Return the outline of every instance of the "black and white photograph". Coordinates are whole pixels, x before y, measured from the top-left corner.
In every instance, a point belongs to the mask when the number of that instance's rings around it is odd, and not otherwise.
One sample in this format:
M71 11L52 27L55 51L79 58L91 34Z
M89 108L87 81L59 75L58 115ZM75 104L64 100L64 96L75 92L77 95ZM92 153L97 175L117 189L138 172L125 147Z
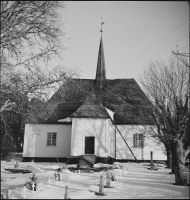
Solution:
M190 1L1 1L1 20L0 93L1 175L1 199L189 199L190 171L190 55L189 49L190 34L189 17Z

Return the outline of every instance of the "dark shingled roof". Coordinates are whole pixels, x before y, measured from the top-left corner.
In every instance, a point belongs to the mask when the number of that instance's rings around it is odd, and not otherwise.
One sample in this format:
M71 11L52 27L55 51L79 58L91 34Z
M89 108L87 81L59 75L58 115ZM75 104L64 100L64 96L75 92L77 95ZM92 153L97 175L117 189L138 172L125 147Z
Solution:
M47 123L54 123L61 119L64 119L71 116L83 103L83 101L79 101L81 102L77 102L63 103L59 103L55 108L51 116L47 121Z
M71 81L74 87L72 87L66 83L53 95L49 102L58 103L60 102L60 99L64 100L64 95L67 100L67 93L68 89L72 94L71 88L74 88L77 92L80 88L80 91L81 96L73 96L72 101L80 101L78 100L84 101L91 92L95 91L101 104L114 112L114 120L116 124L152 124L151 118L146 111L146 115L141 111L145 108L149 109L148 108L152 105L148 99L137 83L134 79L117 79L111 80L107 79L105 85L104 89L100 92L101 91L96 90L95 84L95 80L89 79L72 79ZM77 103L71 104L65 104L60 112L64 112L64 109L67 109L67 105L71 106L73 110L78 109L75 105ZM61 115L55 109L54 114L60 117ZM87 102L85 108L90 108L90 101L88 105Z
M97 99L93 91L86 99L82 105L71 115L71 117L90 118L110 118L110 117L106 110L102 105Z
M112 80L106 79L106 75L103 41L101 36L99 50L97 68L95 80L89 79L71 79L64 83L62 87L58 90L48 102L53 109L57 106L52 115L57 119L61 117L62 113L64 113L64 117L67 116L67 117L71 114L72 117L106 117L105 110L106 109L102 109L101 104L114 112L114 120L116 124L152 124L152 120L147 111L151 105L148 99L137 83L134 79L118 79ZM73 101L85 101L82 106L77 108L78 105L76 103L72 104L67 104ZM90 99L86 97L93 91L95 93L98 99L94 98ZM73 113L67 111L67 105L71 111L72 110ZM63 104L59 105L57 104L64 102L68 103L64 105ZM146 110L146 112L142 111Z

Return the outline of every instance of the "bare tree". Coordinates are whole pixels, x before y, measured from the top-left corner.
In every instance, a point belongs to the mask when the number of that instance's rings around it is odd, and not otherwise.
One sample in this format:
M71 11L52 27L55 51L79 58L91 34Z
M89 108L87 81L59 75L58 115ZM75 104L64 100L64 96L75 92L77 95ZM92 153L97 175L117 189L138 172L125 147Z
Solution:
M166 148L167 154L169 157L171 151L173 161L176 171L176 184L180 185L184 185L185 183L186 176L184 168L185 166L185 159L190 149L190 144L189 139L190 139L188 127L187 125L189 121L188 98L188 69L186 65L174 57L172 57L168 63L160 61L151 62L148 67L144 72L141 78L141 82L145 90L146 95L148 96L153 106L151 110L151 114L157 128L157 133L152 132L152 137L156 138L164 144Z
M35 106L39 108L45 103L51 94L57 90L57 86L77 74L76 70L67 69L61 65L52 66L52 61L61 61L61 51L64 49L63 40L65 34L63 31L64 25L57 10L65 8L66 4L60 1L2 1L1 4L1 61L1 71L0 78L1 84L0 115L3 126L2 130L5 138L13 138L8 131L10 127L6 117L7 113L14 113L14 115L21 115L22 125L22 134L24 134L24 125L27 121L30 112ZM38 104L32 107L31 99L38 99Z
M62 28L64 25L61 21L57 11L58 8L64 8L65 6L64 2L56 1L2 1L1 4L1 66L12 66L16 67L16 66L29 68L34 66L38 66L39 61L48 61L53 57L51 56L59 55L60 51L63 47L61 41L61 40L64 35Z
M177 55L177 57L183 64L189 68L189 109L190 107L190 65L187 60L187 58L190 58L190 53L182 53L178 52L178 49L177 51L177 52L176 52L172 50L172 55L173 53L176 57ZM190 1L189 4L190 6Z
M4 93L9 93L8 83L6 83L6 88L4 83L10 79L10 72L13 83L13 79L17 81L19 76L16 70L22 71L22 79L29 79L23 82L25 89L30 90L31 94L33 89L37 93L37 88L42 90L47 84L55 82L65 75L63 68L59 77L51 77L51 72L45 76L42 73L46 72L45 65L47 67L52 58L61 58L60 53L63 48L62 40L65 34L62 29L64 26L58 13L58 9L65 8L66 4L64 2L56 1L1 1L1 42L0 40L1 47L0 51L1 53L1 77L0 77L2 89ZM13 104L1 105L1 110L10 109Z
M41 123L45 121L51 113L51 109L47 105L46 103L49 98L57 89L58 85L66 82L77 73L76 70L69 69L67 70L61 67L55 67L54 70L44 73L44 71L39 69L36 73L35 69L22 72L22 71L15 72L15 70L6 70L6 68L3 69L1 75L1 96L0 100L1 110L0 114L1 124L1 142L3 147L12 147L6 151L13 150L12 146L17 142L17 139L21 138L20 140L23 144L24 132L24 128L25 124L29 122L29 119L33 119L33 123ZM16 129L10 128L17 123L20 124L20 128L15 130ZM18 116L11 118L11 124L8 116ZM19 117L19 123L17 122ZM19 137L15 137L16 134Z

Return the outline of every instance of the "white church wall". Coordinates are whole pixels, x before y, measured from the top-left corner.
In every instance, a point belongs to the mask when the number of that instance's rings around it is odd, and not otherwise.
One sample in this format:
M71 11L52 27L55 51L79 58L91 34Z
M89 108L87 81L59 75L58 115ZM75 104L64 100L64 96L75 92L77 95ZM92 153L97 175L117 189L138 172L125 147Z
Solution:
M152 150L153 154L153 160L167 160L167 157L165 153L164 152L164 145L162 143L158 144L158 141L153 138L149 133L149 131L144 131L146 132L145 136L144 145L144 159L146 160L150 160L150 153ZM156 132L156 127L152 126L150 127L153 128ZM147 127L146 126L147 130L151 128Z
M112 123L110 119L108 119L107 122L107 128L108 132L107 130L108 144L108 155L111 157L115 158L115 127ZM114 112L109 109L105 107L106 110L112 120L114 120Z
M95 138L95 152L94 152L96 156L105 157L109 156L109 139L108 134L110 127L109 120L107 119L100 119L80 118L73 118L72 123L72 128L71 147L71 156L77 156L82 155L86 152L84 152L85 148L85 137L88 136L94 136Z
M143 126L137 125L118 125L118 127L123 136L137 159L140 160L150 160L150 153L152 150L153 154L153 159L156 160L166 160L166 156L163 152L162 148L157 144L153 138L147 137L147 132L144 128ZM120 135L118 131L116 133L116 159L135 159L127 146ZM138 133L142 133L144 136L144 148L140 147L134 147L133 144L133 134L137 134Z
M71 125L63 125L41 124L35 125L37 124L27 124L25 127L24 149L23 156L24 157L65 157L70 156L71 133ZM56 142L56 146L47 146L47 133L50 132L56 132L57 134Z

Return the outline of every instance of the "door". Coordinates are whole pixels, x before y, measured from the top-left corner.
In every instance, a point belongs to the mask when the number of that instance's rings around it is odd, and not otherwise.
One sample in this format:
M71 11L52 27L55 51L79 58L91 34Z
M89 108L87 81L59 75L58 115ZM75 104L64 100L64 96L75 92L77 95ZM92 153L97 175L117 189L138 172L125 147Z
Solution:
M91 136L87 136L89 137L85 137L85 152L83 153L88 154L94 154L94 147L95 141L95 137Z

